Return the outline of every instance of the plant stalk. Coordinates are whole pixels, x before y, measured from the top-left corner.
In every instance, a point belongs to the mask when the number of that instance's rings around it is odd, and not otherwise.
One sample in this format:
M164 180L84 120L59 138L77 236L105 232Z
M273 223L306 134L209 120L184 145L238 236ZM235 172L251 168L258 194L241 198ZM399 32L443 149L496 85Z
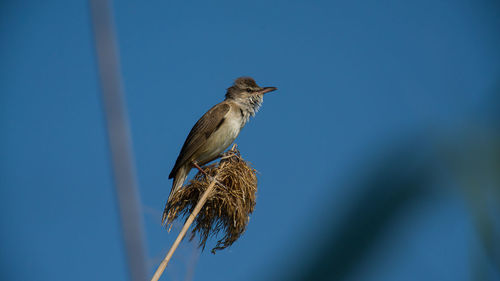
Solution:
M174 242L169 251L163 260L158 267L154 275L150 281L158 281L173 255L173 254L186 234L189 228L200 211L207 200L215 185L217 181L216 181L215 176L209 185L196 205L193 211L189 216L184 225L181 231Z

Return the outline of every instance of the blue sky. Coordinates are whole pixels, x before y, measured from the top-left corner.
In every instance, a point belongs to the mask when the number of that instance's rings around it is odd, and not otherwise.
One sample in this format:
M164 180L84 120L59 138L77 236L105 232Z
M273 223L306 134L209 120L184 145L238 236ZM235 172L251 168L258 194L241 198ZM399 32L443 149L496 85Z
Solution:
M243 130L236 141L243 155L260 172L258 202L246 232L231 248L212 255L207 251L200 254L194 245L184 241L165 274L168 280L185 280L194 265L193 280L264 280L284 270L276 267L301 258L299 253L327 220L338 220L349 206L350 199L363 191L349 185L403 140L431 137L444 130L456 130L487 103L500 75L500 46L498 8L492 1L259 1L152 1L144 2L123 0L113 3L125 94L127 102L144 222L149 268L152 272L172 243L180 227L168 234L160 225L161 213L172 183L166 178L192 125L209 108L223 99L227 87L239 76L253 76L261 86L276 86L280 90L266 97L262 109ZM66 280L69 274L72 280L125 280L127 275L114 192L88 5L85 1L9 1L0 8L0 197L1 274L4 280ZM390 228L350 278L354 280L470 280L470 248L479 242L465 204L458 192L443 190L426 203L410 208Z

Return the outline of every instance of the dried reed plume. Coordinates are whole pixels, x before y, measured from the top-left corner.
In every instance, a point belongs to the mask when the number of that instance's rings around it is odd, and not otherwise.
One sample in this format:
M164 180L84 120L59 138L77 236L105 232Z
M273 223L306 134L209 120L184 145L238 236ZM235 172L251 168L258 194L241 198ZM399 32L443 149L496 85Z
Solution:
M184 217L192 213L197 202L209 185L213 176L221 184L217 184L196 218L194 227L191 234L190 240L194 239L197 232L200 236L199 246L204 249L208 238L217 235L222 231L224 235L217 243L212 253L232 245L245 230L249 219L249 215L253 212L256 201L257 182L256 171L243 160L238 150L234 148L218 162L202 168L209 177L200 172L182 189L173 195L170 209L167 215L167 227L171 226L174 220L179 216Z
M203 172L198 172L193 180L187 185L173 195L169 209L164 213L167 223L167 227L171 228L173 221L180 216L187 217L185 224L166 256L159 266L151 280L158 281L176 249L187 232L191 224L196 220L190 239L191 241L199 232L200 238L199 246L204 249L209 236L215 236L222 231L225 235L217 243L216 247L212 249L212 253L230 246L238 239L245 230L249 220L249 216L254 210L256 199L257 183L256 170L250 167L248 163L243 160L235 144L232 148L219 162L202 168Z

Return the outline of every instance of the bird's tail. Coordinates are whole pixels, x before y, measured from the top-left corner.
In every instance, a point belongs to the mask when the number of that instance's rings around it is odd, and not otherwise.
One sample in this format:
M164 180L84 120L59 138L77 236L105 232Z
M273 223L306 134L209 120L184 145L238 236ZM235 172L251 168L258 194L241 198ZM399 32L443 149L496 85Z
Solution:
M171 200L173 195L178 191L179 191L187 177L189 171L190 166L189 165L185 165L181 167L180 167L175 176L174 176L172 188L170 193L163 213L162 220L162 224L164 224L167 217L170 209L171 207Z

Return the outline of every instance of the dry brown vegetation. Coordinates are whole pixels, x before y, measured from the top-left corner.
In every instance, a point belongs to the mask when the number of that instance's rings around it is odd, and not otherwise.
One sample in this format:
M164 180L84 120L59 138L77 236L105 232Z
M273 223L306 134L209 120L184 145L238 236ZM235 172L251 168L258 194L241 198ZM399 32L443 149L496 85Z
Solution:
M238 239L245 230L249 220L249 215L253 212L256 202L257 183L256 170L243 160L238 150L234 148L218 162L204 167L205 174L200 172L184 187L173 196L167 216L167 227L171 227L173 221L179 217L186 217L192 213L199 199L215 177L217 183L194 221L194 226L192 230L190 240L198 233L200 237L199 246L204 249L208 238L223 232L223 236L212 250L212 253L230 246Z

